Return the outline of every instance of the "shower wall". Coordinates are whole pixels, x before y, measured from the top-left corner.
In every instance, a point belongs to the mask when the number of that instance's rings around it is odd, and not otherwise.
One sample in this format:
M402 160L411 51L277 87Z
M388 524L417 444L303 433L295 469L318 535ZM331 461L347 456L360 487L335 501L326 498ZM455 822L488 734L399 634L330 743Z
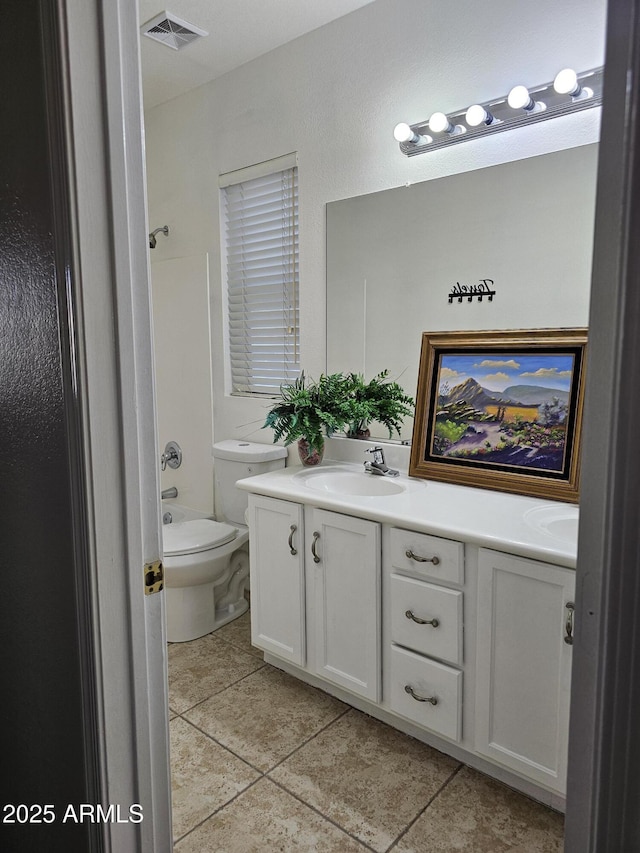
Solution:
M211 451L213 441L211 355L208 254L203 254L153 261L156 250L151 252L151 267L159 449L163 450L169 440L177 441L183 452L183 461L178 469L167 468L161 475L162 490L174 486L178 489L178 502L208 512L213 513L213 471Z

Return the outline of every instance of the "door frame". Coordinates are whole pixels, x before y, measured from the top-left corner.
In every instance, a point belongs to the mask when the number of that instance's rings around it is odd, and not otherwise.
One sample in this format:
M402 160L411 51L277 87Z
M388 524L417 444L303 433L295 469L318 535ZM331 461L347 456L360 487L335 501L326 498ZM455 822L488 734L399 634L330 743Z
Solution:
M581 513L577 565L576 626L573 666L565 848L568 853L640 850L640 729L636 722L640 707L640 670L636 651L640 646L640 534L637 515L640 507L640 466L636 434L640 416L638 377L640 353L640 0L617 0L608 7L601 141L599 154L584 433Z
M124 813L134 802L143 806L143 821L105 823L103 841L105 849L125 853L146 850L162 853L172 850L164 593L144 595L144 565L162 559L148 247L148 233L137 4L127 0L50 0L57 25L61 93L70 202L70 228L73 251L68 277L73 293L71 352L75 363L84 455L88 557L91 594L101 796L103 805L119 803Z

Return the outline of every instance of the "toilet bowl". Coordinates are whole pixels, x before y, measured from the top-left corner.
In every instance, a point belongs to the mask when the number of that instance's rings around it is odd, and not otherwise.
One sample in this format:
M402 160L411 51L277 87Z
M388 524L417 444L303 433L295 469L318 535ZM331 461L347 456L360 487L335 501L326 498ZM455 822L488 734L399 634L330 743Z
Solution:
M171 642L182 642L195 639L213 631L239 616L248 609L248 603L244 595L249 573L248 529L217 522L209 519L198 519L163 525L163 539L167 624L167 639Z
M245 592L249 582L249 533L245 517L248 500L247 493L236 488L235 483L240 479L285 466L286 448L255 443L227 440L214 445L216 521L196 511L174 505L163 516L169 521L162 526L163 540L167 638L169 642L183 642L196 639L216 630L248 610Z

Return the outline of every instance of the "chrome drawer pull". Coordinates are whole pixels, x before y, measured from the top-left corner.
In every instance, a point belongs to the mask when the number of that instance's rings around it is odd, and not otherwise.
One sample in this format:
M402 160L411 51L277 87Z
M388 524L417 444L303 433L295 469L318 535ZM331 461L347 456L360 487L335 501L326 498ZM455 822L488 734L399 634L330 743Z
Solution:
M429 620L425 620L418 617L410 610L405 611L405 617L421 625L430 625L436 629L440 624L439 620L436 618Z
M290 534L288 540L288 545L290 552L293 556L297 555L297 550L293 544L293 537L298 527L294 523L290 527Z
M574 617L575 607L574 602L568 602L565 606L567 613L565 625L565 631L564 642L569 645L573 644Z
M435 566L440 565L440 560L438 556L434 556L431 558L427 558L416 555L410 548L406 552L406 557L420 563L431 563Z
M438 705L438 700L435 696L427 697L421 697L416 694L413 689L410 685L405 685L404 690L415 700L419 702L428 703L434 706Z
M313 540L311 544L311 550L315 564L320 562L320 558L317 553L316 546L317 541L320 537L320 533L316 531L313 534Z

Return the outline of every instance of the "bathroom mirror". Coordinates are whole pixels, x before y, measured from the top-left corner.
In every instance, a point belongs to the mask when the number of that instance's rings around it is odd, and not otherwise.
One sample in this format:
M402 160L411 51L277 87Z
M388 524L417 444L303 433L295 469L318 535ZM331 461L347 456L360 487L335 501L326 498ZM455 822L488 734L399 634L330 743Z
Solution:
M596 181L597 144L592 144L327 204L327 373L357 371L369 378L385 369L414 397L416 392L422 332L578 327L587 326L588 318ZM371 424L372 437L388 440L388 434L379 424ZM411 440L412 422L406 422L400 439Z

